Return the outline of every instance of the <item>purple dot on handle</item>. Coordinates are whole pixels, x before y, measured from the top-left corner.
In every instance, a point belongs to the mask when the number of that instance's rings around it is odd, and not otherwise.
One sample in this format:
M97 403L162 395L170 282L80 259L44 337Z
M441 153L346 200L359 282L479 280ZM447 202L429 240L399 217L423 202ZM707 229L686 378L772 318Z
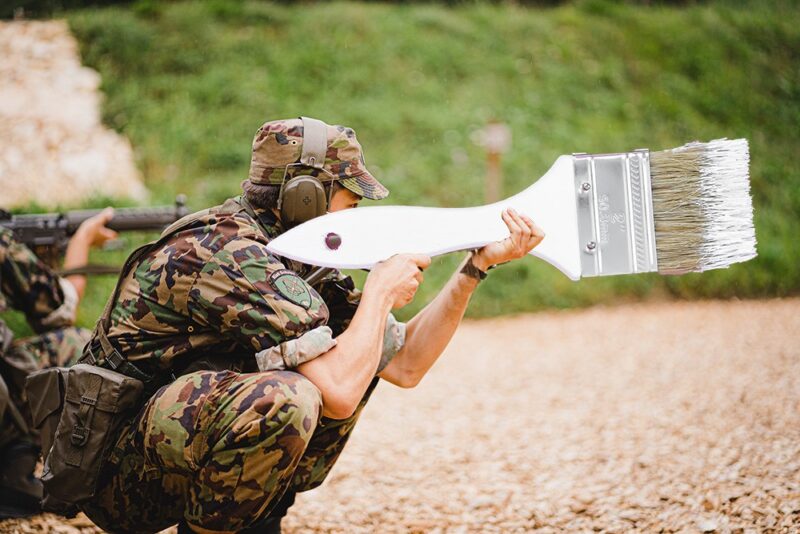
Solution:
M338 234L331 232L326 235L325 239L325 243L328 249L333 250L337 250L341 244L342 241L341 238Z

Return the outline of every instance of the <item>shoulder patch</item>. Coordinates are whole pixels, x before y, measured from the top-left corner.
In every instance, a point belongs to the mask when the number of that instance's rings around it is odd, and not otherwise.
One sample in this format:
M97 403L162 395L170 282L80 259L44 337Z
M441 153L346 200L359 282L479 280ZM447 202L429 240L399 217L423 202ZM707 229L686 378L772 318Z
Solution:
M275 291L288 300L308 310L312 303L312 296L309 290L308 284L294 272L287 269L280 269L271 274L268 281Z

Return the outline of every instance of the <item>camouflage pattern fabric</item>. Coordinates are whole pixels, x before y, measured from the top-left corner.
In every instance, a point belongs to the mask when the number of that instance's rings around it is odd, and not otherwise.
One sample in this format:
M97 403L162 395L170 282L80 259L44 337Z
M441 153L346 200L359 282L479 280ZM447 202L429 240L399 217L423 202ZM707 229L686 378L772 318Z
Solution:
M269 238L283 232L280 221L272 212L257 211L257 221L244 211L222 214L215 208L196 219L191 225L168 238L159 249L146 254L121 281L119 295L110 313L111 323L107 333L112 344L130 361L157 369L178 372L190 365L192 360L208 357L227 358L233 368L245 371L258 370L255 355L327 324L335 338L346 329L360 301L360 294L349 277L334 271L312 288L302 279L312 270L310 266L291 261L282 262L265 249ZM385 356L390 359L400 347Z
M67 327L54 330L38 335L15 340L3 358L8 366L25 376L35 371L46 368L60 366L70 366L77 362L82 354L84 347L90 338L91 332L85 328L75 327ZM15 379L14 383L20 387L24 386L24 376L21 383Z
M12 232L0 226L0 312L12 308L24 313L29 324L40 335L14 340L0 356L0 371L8 386L10 397L21 413L29 420L23 394L24 382L27 375L34 371L48 367L68 365L78 360L91 332L81 328L71 327L77 306L77 297L72 286L59 277L28 248L15 240ZM36 437L21 430L7 421L0 421L0 442L4 443L23 438L35 441Z
M84 512L102 528L116 532L156 532L184 518L192 524L211 530L235 531L247 527L266 515L286 491L303 491L321 484L338 457L376 383L375 379L352 417L339 421L321 418L321 396L315 386L300 374L288 371L241 374L229 371L201 371L181 377L155 394L119 439L103 474L104 483L93 501L83 507Z
M264 371L291 369L297 368L301 364L311 360L330 350L336 345L336 341L332 338L332 330L326 326L321 326L305 333L299 337L285 341L269 349L260 352L255 355L259 370Z
M111 342L127 360L154 370L180 371L194 360L209 355L228 357L233 368L249 371L256 371L255 354L326 323L329 315L328 308L317 292L266 250L267 238L253 219L245 212L221 214L212 211L198 218L193 224L169 237L160 247L141 258L121 281L119 295L110 313L111 322L107 334Z
M1 356L0 372L8 385L11 399L30 426L30 416L24 393L25 378L32 372L49 367L74 365L81 356L83 349L92 334L89 330L77 327L66 327L34 336L15 340L8 351ZM7 443L16 439L24 439L38 443L38 437L33 433L26 433L10 422L0 420L0 444Z
M324 181L326 177L324 173L302 166L290 167L286 166L299 162L302 152L304 130L301 118L266 122L257 132L253 141L252 154L249 178L254 184L266 184L281 185L283 181L300 173L318 176ZM343 126L330 126L326 127L328 142L324 169L337 178L342 185L359 196L378 201L388 196L389 192L367 169L364 160L362 149L353 130Z
M329 317L326 326L331 329L331 335L335 338L342 334L349 325L358 307L361 297L361 291L357 289L351 277L344 274L337 270L332 270L325 277L315 284L314 288L328 307ZM400 322L390 313L387 319L384 335L382 354L376 374L381 373L405 343L406 325ZM271 237L275 237L284 231L279 220L275 215L258 210L262 229ZM286 266L303 277L307 277L313 270L312 266L291 260L285 259Z
M327 326L321 326L307 332L299 337L285 341L269 349L258 352L255 356L259 370L263 371L292 369L332 349L336 344L331 327ZM402 347L405 341L406 325L397 321L391 313L387 318L382 349L382 356L377 369L376 374L381 372L389 363L393 357ZM360 292L352 291L344 299L360 296ZM345 330L340 324L338 329L340 333Z
M294 491L301 492L310 490L320 485L325 480L342 451L372 393L379 382L379 378L374 378L358 405L353 415L346 419L338 420L323 417L314 433L305 453L301 458L295 470L290 488Z
M312 353L320 352L348 327L361 297L350 278L335 271L311 287L302 280L313 268L290 261L282 262L265 250L269 238L283 232L278 218L270 211L245 212L217 207L191 217L183 228L167 234L159 246L139 259L120 283L119 296L110 310L109 340L124 357L162 376L183 375L153 395L128 429L122 432L106 466L98 495L83 508L99 526L117 531L157 531L183 519L211 530L238 530L264 517L286 491L303 491L321 483L340 454L363 407L379 379L375 378L354 415L340 422L321 417L320 392L300 374L286 370L254 372L270 363L289 369ZM404 327L391 316L381 366L387 364L403 344ZM212 359L216 370L204 370Z
M61 279L28 248L15 240L10 230L0 227L0 312L12 308L24 313L29 324L37 332L70 325L74 322L77 305L77 297L72 286Z

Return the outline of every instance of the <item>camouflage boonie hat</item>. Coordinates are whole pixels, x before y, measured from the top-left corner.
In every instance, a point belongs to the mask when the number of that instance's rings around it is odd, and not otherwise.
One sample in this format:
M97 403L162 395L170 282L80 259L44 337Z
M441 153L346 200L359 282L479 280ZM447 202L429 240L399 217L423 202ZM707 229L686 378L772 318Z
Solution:
M282 184L287 165L300 162L303 143L303 124L300 118L267 122L259 129L254 138L249 178L252 183L265 185L269 184L278 185ZM324 169L338 178L341 185L358 195L373 200L379 200L388 196L389 192L366 168L361 147L352 128L336 125L327 125L327 148ZM289 168L288 178L301 174L309 174L325 178L319 170L303 166Z

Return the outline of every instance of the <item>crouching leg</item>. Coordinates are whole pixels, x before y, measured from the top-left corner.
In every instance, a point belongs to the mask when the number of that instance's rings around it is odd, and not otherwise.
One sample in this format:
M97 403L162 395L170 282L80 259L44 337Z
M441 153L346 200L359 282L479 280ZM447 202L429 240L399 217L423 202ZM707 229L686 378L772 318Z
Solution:
M286 371L247 374L201 371L184 376L158 391L147 403L128 430L120 438L116 451L109 460L108 474L96 498L84 507L84 511L100 526L116 532L156 531L182 520L207 531L238 531L266 516L285 491L315 429L321 413L321 396L316 387L300 374Z

